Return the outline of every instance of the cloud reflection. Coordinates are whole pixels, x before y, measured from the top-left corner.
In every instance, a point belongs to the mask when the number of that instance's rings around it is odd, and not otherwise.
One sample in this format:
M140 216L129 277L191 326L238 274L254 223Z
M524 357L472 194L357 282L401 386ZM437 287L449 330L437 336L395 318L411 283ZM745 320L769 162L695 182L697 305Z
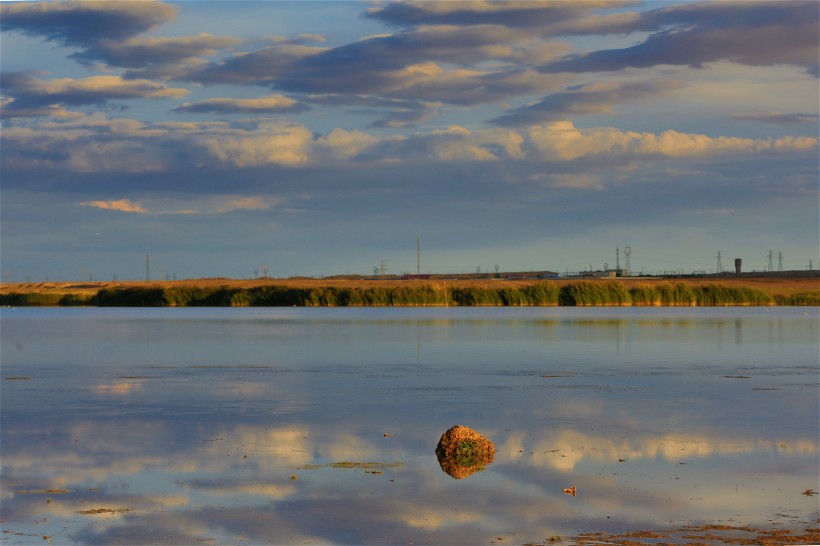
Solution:
M688 321L688 310L648 325L610 321L586 323L588 312L578 321L451 321L442 323L382 322L327 320L323 324L249 321L241 332L231 331L230 321L180 320L144 332L125 320L108 339L137 340L145 357L118 362L69 355L78 363L67 380L62 368L17 354L15 365L33 380L2 382L2 500L6 527L17 532L52 536L55 543L111 544L116 543L436 543L543 542L545 537L600 530L652 528L657 522L685 525L695 521L766 523L774 510L810 522L814 505L802 494L817 478L815 323L777 322L766 308L763 320L743 322L743 339L736 341L737 320ZM495 444L494 462L465 480L454 480L442 472L434 452L442 431L455 422L474 427ZM162 342L167 337L191 342L173 347ZM65 488L64 495L38 492ZM576 497L562 493L575 486Z
M136 391L140 389L142 385L142 381L129 381L125 382L121 382L110 384L100 384L93 387L94 391L99 394L124 395L129 395L132 391Z
M274 427L224 423L215 429L182 436L172 423L133 420L121 425L83 422L68 426L69 433L34 460L31 450L43 449L39 441L4 448L4 499L10 521L47 517L67 519L85 543L145 540L136 530L168 525L169 536L245 542L280 542L284 541L385 543L399 536L410 541L487 541L503 535L506 527L519 529L517 537L560 532L561 518L575 514L579 506L561 494L564 487L577 485L584 513L636 517L681 519L691 508L692 482L670 484L670 474L715 456L739 466L714 483L697 478L697 498L727 501L727 481L752 479L746 474L749 461L788 458L800 468L817 459L818 444L810 438L784 438L783 442L724 434L645 434L633 431L618 439L570 429L510 430L489 435L497 445L495 464L454 489L440 471L430 446L418 441L434 434L405 430L409 443L374 442L370 431L306 425ZM398 459L404 463L382 474L329 468L326 461ZM61 486L73 491L47 503L40 497L15 495L8 484L18 487ZM774 488L776 479L798 486L797 476L755 476L755 487ZM762 502L731 497L737 512ZM663 508L655 506L658 494L668 495ZM82 515L77 512L103 509L116 511ZM620 473L642 475L627 480ZM625 495L629 495L629 510L624 508ZM89 518L101 524L88 528ZM328 520L318 525L315 517Z

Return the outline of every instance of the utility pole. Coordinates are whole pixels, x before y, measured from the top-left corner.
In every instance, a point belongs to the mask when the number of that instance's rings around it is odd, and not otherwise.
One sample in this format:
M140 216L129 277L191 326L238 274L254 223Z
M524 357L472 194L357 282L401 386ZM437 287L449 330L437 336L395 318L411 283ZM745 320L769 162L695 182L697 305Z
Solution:
M624 276L631 276L631 265L630 261L631 251L631 246L625 246L624 251L625 257Z
M420 276L420 237L417 237L416 244L417 242L417 276Z

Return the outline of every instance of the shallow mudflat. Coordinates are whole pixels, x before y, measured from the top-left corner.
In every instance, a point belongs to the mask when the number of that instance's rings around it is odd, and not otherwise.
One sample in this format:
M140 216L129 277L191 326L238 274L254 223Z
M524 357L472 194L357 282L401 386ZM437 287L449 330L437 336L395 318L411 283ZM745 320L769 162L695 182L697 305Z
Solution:
M319 544L553 544L674 542L746 543L816 542L818 472L818 308L651 309L495 308L449 309L5 309L2 315L1 419L3 540L9 543L131 544ZM457 480L445 472L436 454L437 441L453 425L467 425L493 443L495 453ZM467 452L460 464L469 466L474 459Z

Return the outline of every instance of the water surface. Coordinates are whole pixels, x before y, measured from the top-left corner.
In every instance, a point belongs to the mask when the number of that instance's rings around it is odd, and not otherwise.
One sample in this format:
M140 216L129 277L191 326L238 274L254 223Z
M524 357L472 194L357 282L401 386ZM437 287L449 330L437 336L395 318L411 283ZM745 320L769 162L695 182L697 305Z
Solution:
M40 543L127 544L160 543L520 544L586 532L639 530L704 523L800 528L818 519L817 500L801 493L818 485L818 308L573 309L543 308L397 309L393 308L297 309L2 309L2 514L4 543ZM456 423L471 427L495 442L495 462L461 481L443 473L433 452L441 434ZM576 497L563 493L574 485Z

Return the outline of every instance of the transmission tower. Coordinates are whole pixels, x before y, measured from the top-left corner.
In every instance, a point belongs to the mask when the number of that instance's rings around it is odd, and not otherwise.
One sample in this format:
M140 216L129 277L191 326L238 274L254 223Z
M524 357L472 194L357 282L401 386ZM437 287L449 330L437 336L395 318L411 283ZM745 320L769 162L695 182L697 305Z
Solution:
M773 261L773 251L770 250L768 253L768 271L770 271L770 272L774 270Z
M722 252L718 250L717 254L716 259L717 257L716 273L721 273L723 272L721 260Z
M783 257L782 252L778 252L778 271L782 272L783 270Z
M624 246L625 262L625 266L624 275L629 277L631 270L630 258L631 254L631 246Z

